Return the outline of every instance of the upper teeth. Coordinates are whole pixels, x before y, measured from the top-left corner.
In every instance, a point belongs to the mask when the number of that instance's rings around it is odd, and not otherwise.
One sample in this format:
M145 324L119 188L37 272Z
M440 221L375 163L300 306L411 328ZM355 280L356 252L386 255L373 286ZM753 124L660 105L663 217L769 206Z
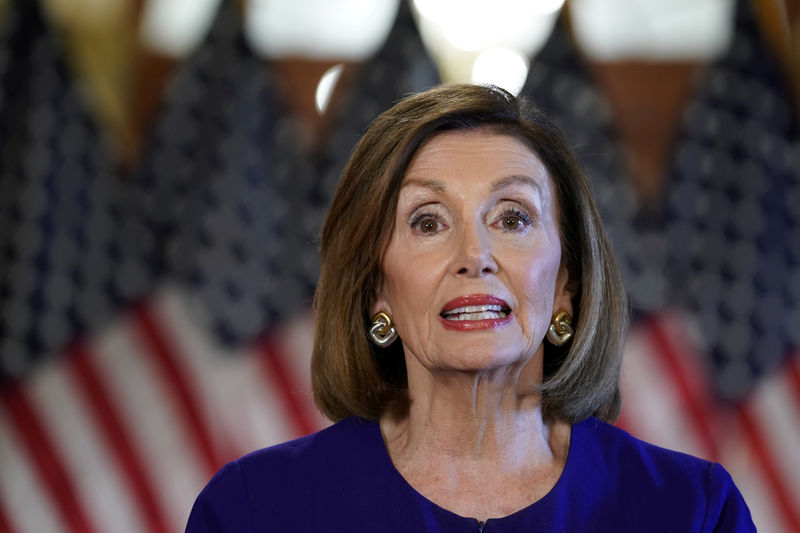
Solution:
M456 308L449 310L443 313L448 320L476 320L499 319L504 318L508 315L501 305L474 305Z
M472 313L490 311L501 311L503 306L497 305L473 305L471 306L467 306L451 309L446 311L445 314L451 314Z

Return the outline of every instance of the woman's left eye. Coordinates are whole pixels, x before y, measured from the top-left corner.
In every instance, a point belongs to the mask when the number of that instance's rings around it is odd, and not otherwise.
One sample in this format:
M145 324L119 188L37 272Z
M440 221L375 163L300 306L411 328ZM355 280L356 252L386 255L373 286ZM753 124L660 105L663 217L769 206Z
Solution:
M524 213L518 210L509 210L502 213L502 214L495 224L498 224L503 231L508 231L508 232L524 230L531 222L530 218Z

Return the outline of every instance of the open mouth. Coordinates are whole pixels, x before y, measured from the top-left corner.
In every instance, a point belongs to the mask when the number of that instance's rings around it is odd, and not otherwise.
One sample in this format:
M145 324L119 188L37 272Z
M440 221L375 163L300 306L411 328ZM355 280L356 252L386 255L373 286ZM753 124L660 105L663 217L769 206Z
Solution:
M499 327L508 323L511 319L512 309L503 299L489 294L472 294L458 297L445 304L440 314L443 325L448 329L464 331Z
M457 321L497 320L506 318L510 312L510 308L504 305L492 304L481 304L479 305L468 305L446 310L441 313L441 317L446 320Z

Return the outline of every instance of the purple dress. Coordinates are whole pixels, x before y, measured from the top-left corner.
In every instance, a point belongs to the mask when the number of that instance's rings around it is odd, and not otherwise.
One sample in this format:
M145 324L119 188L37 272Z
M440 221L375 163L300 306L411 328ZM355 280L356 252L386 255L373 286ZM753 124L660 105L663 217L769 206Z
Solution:
M593 417L573 426L567 462L559 480L547 495L529 506L506 517L489 519L485 523L455 514L432 503L410 486L392 465L377 423L350 417L312 435L248 454L222 468L199 495L187 523L186 533L315 532L518 532L529 531L658 532L755 531L747 506L728 473L720 465L647 444Z

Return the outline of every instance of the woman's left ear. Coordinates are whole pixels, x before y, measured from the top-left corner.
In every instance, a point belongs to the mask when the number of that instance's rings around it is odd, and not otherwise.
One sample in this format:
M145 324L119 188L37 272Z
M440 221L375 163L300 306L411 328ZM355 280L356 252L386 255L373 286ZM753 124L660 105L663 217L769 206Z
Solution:
M574 315L572 303L572 299L576 290L575 283L570 280L568 269L562 265L559 269L556 282L556 287L553 304L553 313L554 315L561 311L566 311L570 316Z

